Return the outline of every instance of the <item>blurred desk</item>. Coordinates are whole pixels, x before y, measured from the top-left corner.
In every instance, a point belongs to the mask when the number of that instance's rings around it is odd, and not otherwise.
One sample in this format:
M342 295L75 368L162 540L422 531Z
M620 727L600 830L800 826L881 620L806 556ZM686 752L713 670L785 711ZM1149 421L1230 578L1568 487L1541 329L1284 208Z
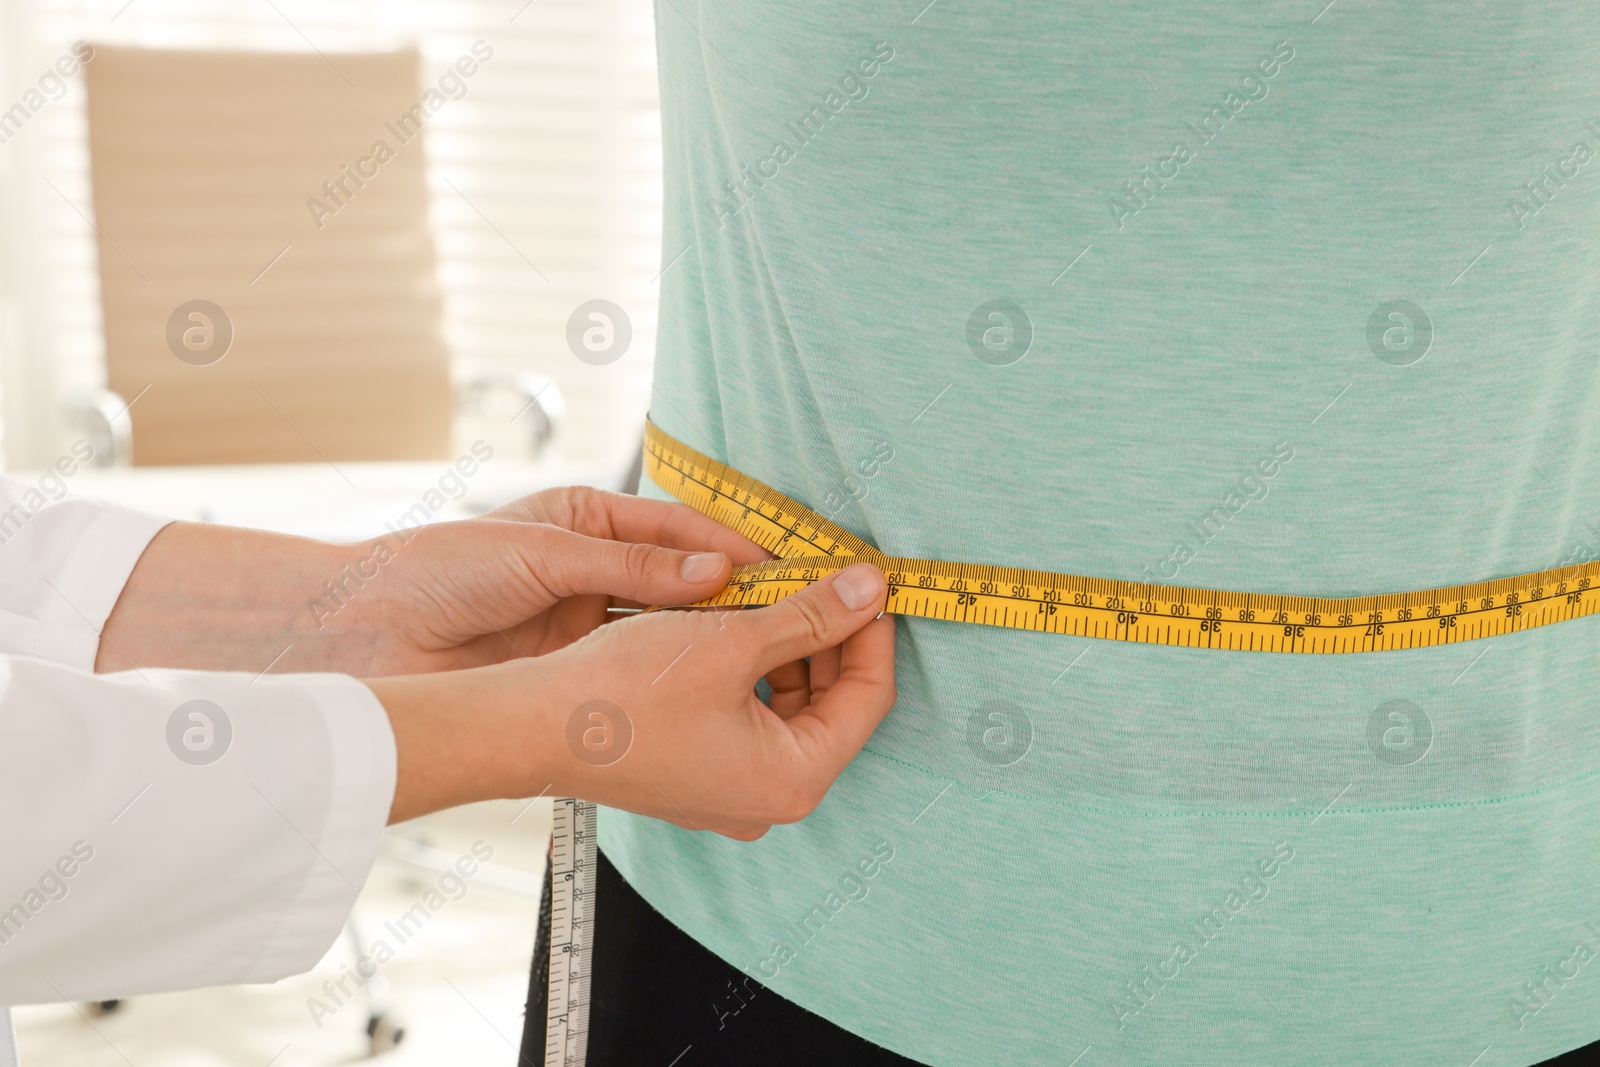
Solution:
M472 517L530 493L560 485L589 485L612 490L620 487L626 472L609 467L578 465L555 460L532 463L492 458L465 477L445 461L311 463L180 467L82 468L67 480L71 494L105 500L185 520L242 526L339 541L356 541L382 534L389 526L416 525L419 517L431 522ZM38 485L39 471L13 471L7 476Z

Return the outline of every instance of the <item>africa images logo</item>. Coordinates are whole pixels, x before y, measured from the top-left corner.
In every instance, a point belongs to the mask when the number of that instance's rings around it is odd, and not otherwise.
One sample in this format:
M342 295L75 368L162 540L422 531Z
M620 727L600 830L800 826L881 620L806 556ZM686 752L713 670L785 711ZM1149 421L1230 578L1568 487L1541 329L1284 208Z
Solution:
M1253 71L1242 76L1237 89L1228 90L1220 105L1212 107L1198 123L1184 122L1198 142L1192 147L1186 137L1176 142L1169 153L1152 164L1141 164L1139 176L1124 182L1119 193L1109 198L1110 212L1118 230L1124 230L1128 219L1136 215L1182 173L1182 169L1199 156L1202 149L1223 132L1230 122L1251 103L1265 99L1270 91L1269 80L1277 76L1296 54L1291 42L1285 40L1278 43L1268 57L1260 60Z
M755 164L740 163L738 176L721 183L728 200L712 196L708 204L720 230L724 228L728 219L739 214L769 182L779 177L783 168L793 162L803 148L809 144L850 104L864 102L870 90L868 81L876 76L896 55L894 48L886 41L879 41L870 54L858 61L853 68L837 79L837 88L829 87L820 103L813 104L785 126L785 136L775 139L768 153Z

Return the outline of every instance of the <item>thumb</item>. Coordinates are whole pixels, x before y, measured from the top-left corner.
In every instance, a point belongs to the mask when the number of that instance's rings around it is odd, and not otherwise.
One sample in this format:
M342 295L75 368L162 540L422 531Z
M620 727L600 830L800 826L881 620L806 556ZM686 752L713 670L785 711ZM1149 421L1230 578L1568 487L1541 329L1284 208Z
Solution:
M887 589L885 575L875 566L868 563L855 563L765 609L738 613L729 623L744 629L755 645L758 673L763 675L776 668L838 645L874 619L884 606Z
M548 590L559 598L584 594L605 594L649 604L684 604L708 597L725 587L732 570L728 557L720 552L688 552L645 543L635 543L590 537L557 527L543 527L543 535L533 547L529 564Z

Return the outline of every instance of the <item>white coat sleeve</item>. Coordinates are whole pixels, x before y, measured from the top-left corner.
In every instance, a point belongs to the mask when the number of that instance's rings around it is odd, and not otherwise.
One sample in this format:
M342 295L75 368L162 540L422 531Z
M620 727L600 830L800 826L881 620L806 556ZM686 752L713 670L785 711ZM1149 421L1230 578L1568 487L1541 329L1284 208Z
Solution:
M38 486L0 477L0 653L33 656L92 672L101 629L139 556L168 519L96 501L68 497L52 501Z
M214 984L270 981L311 968L337 936L373 861L395 790L395 746L385 711L365 685L343 675L257 675L148 669L103 675L91 674L98 633L134 563L163 520L82 500L48 504L16 522L17 482L0 482L0 1005L104 999Z

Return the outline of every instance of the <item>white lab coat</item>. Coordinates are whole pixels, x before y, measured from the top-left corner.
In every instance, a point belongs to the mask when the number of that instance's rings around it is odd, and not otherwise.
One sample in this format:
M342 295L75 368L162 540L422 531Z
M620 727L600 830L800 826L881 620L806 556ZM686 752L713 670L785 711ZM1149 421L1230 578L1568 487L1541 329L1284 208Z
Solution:
M139 556L167 519L77 498L49 501L39 487L0 477L0 1005L87 1001L218 984L273 981L311 968L335 939L369 870L393 799L396 765L394 738L385 711L365 685L340 674L267 675L152 669L93 675L100 630ZM0 1016L0 1066L7 1062L9 1021ZM223 716L200 704L174 712L189 700L209 701Z

